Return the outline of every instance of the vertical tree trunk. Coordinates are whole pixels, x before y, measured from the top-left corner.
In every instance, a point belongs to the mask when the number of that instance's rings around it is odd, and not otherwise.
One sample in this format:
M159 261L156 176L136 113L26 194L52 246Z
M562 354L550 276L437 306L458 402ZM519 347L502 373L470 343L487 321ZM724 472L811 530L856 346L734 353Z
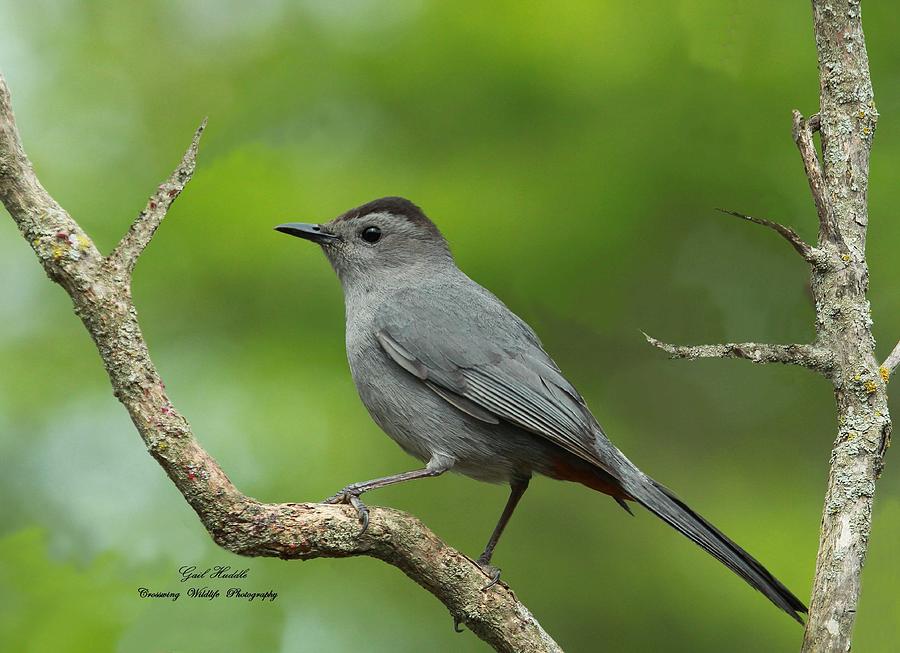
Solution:
M677 358L744 358L757 363L783 363L799 365L820 373L833 382L839 429L832 450L812 596L802 649L806 653L835 653L849 651L860 590L860 579L867 548L875 486L890 439L891 428L886 387L893 369L900 363L900 343L880 367L876 361L870 307L867 299L868 269L865 257L869 155L877 118L861 21L859 0L812 0L820 83L820 112L805 121L798 111L794 111L792 135L799 149L819 219L819 235L816 247L806 243L791 229L773 221L730 211L725 212L776 231L810 264L816 316L814 343L783 345L750 342L692 346L672 345L647 336L650 343ZM813 132L821 133L822 149L821 161L813 142Z
M820 124L824 196L838 233L831 236L822 228L818 246L836 254L839 265L814 268L811 281L816 304L818 340L834 354L833 380L839 425L831 459L810 610L803 643L803 652L849 651L870 527L875 483L881 471L884 452L889 443L891 424L887 406L886 386L888 374L881 372L875 356L868 299L868 269L865 256L869 154L877 119L858 0L812 0L820 79Z

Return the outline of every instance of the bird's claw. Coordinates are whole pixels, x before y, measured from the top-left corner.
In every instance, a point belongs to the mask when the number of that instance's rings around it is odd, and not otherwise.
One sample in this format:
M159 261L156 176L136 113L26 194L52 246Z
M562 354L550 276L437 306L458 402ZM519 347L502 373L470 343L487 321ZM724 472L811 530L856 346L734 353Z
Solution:
M349 504L355 509L362 527L359 535L363 535L367 531L369 524L369 510L359 498L361 493L351 488L345 488L334 495L323 500L323 504Z
M485 591L500 582L501 570L491 565L490 563L480 558L475 561L481 569L491 580L483 587L481 591Z

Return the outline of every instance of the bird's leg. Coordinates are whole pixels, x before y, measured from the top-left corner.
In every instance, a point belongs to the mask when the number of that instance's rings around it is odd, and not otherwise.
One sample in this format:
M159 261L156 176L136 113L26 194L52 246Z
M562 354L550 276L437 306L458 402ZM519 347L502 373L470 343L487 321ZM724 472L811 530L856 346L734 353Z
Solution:
M515 478L510 482L511 490L509 498L497 524L483 552L476 561L483 570L487 573L491 580L483 589L487 589L497 583L500 578L500 570L490 565L492 555L500 537L520 500L528 486L530 478Z
M364 492L411 480L437 476L448 470L453 465L441 460L432 459L424 469L410 471L371 480L350 484L334 495L325 499L322 503L329 504L345 503L354 507L358 514L362 527L361 536L367 530L369 521L368 509L359 498Z

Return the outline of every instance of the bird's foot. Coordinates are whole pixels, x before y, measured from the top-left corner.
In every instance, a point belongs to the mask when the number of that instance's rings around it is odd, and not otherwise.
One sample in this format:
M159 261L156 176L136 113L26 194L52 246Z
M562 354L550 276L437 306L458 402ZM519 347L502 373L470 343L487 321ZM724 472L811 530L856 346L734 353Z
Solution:
M369 510L360 499L361 492L352 486L348 486L334 495L323 500L322 503L327 504L347 504L352 506L356 511L362 527L359 535L363 535L367 530L369 523Z
M491 565L488 559L483 557L479 557L476 562L483 572L487 575L490 580L482 589L483 592L500 582L501 570L498 568Z

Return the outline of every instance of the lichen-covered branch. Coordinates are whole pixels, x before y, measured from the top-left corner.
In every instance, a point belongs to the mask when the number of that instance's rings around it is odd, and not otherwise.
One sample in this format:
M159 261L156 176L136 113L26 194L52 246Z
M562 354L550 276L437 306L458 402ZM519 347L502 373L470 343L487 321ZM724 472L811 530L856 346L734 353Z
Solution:
M666 352L674 359L730 358L745 359L757 363L777 363L798 365L821 373L826 376L830 375L831 365L831 358L828 351L811 344L764 344L749 342L685 346L665 343L644 333L645 337L650 344Z
M13 116L9 91L0 75L0 199L14 219L20 231L35 252L48 276L62 285L70 292L85 288L102 258L99 252L87 235L41 185L21 144Z
M501 583L484 590L489 580L475 562L446 545L413 516L394 510L371 507L369 529L362 535L355 511L350 507L307 503L265 504L242 494L194 438L189 423L170 402L159 374L151 360L137 318L130 291L132 267L193 171L202 124L179 167L154 195L112 255L104 259L84 232L41 186L22 147L16 127L6 83L0 75L0 198L51 278L65 288L73 301L74 309L95 342L116 396L127 410L150 453L164 469L218 544L240 555L304 559L323 557L371 556L392 564L439 599L454 617L497 650L512 653L555 653L561 650L509 588Z
M812 264L818 264L819 259L817 251L807 243L791 228L770 220L762 218L758 218L745 214L731 210L719 208L719 211L774 230L780 235L808 262Z
M805 121L800 111L794 110L792 114L792 137L800 152L810 189L818 213L820 229L820 240L826 240L837 243L841 240L840 231L837 224L826 193L822 170L813 142L812 134L813 118ZM816 116L815 125L820 125L821 118Z
M820 245L831 240L838 267L812 270L811 287L817 309L817 339L832 351L836 366L832 377L839 425L831 456L810 610L803 643L803 652L849 651L861 588L861 576L869 539L875 484L883 467L883 457L890 440L891 427L886 388L875 354L870 308L867 296L869 270L864 252L868 222L867 195L869 176L869 155L878 115L875 107L858 0L812 0L820 85L819 131L822 141L821 180L829 218L821 225Z

